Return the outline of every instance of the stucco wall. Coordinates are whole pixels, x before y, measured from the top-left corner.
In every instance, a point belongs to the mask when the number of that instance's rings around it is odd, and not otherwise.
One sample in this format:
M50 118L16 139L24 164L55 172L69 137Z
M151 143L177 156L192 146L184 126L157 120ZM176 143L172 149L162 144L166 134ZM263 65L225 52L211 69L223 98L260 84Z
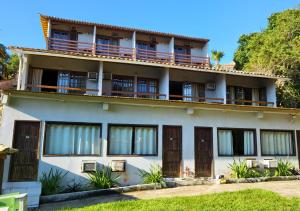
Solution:
M256 129L257 137L258 155L256 158L261 161L265 158L281 158L279 157L262 157L260 154L260 136L259 129L275 129L300 130L300 120L296 119L292 123L287 115L277 114L265 114L263 119L257 119L257 113L245 112L221 111L198 110L192 115L187 114L185 108L165 108L136 106L116 105L110 104L109 111L103 111L100 103L64 102L51 100L14 99L10 99L10 104L4 106L4 113L0 130L0 142L10 146L12 145L14 120L35 120L42 121L41 126L41 134L39 174L52 168L57 168L69 171L67 178L68 182L75 178L80 181L85 181L86 175L81 172L81 164L82 160L96 160L103 165L108 165L110 161L118 159L127 161L127 169L126 173L122 173L120 181L124 185L142 182L138 174L138 169L148 169L152 163L162 163L162 125L182 125L182 141L183 139L182 150L183 164L182 169L189 168L194 171L194 126L213 127L213 146L214 162L213 175L224 174L229 173L228 164L233 161L233 157L218 157L217 140L217 127L248 128L252 128ZM57 121L90 122L102 124L102 132L101 153L101 157L47 157L43 156L42 151L44 140L44 121ZM158 156L136 157L107 157L107 123L140 124L150 124L158 125ZM8 176L9 158L5 163L5 173L3 179L6 183ZM298 167L297 156L290 156L288 159ZM236 159L243 159L246 157L234 157Z

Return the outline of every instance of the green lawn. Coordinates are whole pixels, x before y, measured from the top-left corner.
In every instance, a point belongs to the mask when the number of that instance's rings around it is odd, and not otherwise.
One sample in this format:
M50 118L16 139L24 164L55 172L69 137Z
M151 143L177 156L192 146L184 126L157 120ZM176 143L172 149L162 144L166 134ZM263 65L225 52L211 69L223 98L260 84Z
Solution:
M281 210L300 210L300 198L289 198L283 197L275 193L268 191L256 189L246 190L235 192L227 192L215 194L197 196L187 197L181 197L165 198L150 200L140 200L124 201L100 204L83 208L69 209L64 209L75 211L80 210L85 211L104 210L108 211L115 210L140 210L144 211L149 210L223 210L248 210Z

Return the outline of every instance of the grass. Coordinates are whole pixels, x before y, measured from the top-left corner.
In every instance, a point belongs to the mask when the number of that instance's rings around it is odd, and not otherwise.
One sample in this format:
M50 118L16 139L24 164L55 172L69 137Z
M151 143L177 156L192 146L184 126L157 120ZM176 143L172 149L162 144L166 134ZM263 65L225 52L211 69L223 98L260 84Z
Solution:
M109 210L141 210L145 211L150 210L223 210L245 210L249 211L254 210L273 210L271 211L280 210L300 210L300 198L291 198L283 197L276 193L269 191L257 189L251 189L234 192L226 192L214 194L196 196L186 197L179 197L165 198L146 200L136 200L105 203L80 208L68 209L63 210L82 211Z

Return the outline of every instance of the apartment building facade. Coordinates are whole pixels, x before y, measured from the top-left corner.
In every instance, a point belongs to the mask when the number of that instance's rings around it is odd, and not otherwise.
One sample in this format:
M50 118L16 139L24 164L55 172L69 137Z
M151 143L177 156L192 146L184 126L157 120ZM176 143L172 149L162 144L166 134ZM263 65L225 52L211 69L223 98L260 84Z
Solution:
M229 164L236 160L254 160L263 168L270 160L287 159L299 169L300 128L299 109L276 107L276 81L283 79L273 75L217 69L211 67L208 55L208 40L166 33L71 20L41 15L41 23L46 43L46 49L39 49L11 46L11 50L19 55L20 61L17 90L4 90L1 95L2 103L2 114L0 132L0 141L20 151L5 161L3 184L3 192L26 191L30 192L30 202L33 206L37 204L41 186L38 180L42 173L55 169L67 171L66 183L76 180L83 183L87 183L87 173L84 166L95 164L99 170L104 166L114 166L121 176L119 182L123 185L142 183L138 170L148 170L154 164L160 165L165 178L198 177L213 177L229 174Z

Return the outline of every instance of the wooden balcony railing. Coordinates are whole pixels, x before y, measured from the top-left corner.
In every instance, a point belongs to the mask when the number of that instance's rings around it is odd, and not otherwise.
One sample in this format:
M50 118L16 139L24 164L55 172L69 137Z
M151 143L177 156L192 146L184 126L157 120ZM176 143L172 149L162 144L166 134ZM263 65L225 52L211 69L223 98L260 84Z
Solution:
M216 103L223 104L224 102L224 98L216 98L200 97L189 96L177 95L169 95L170 99L175 98L173 99L178 100L192 102L203 102Z
M188 54L181 54L175 53L175 63L179 64L188 65L199 65L203 66L211 64L210 63L210 59L209 57L199 56L192 55Z
M172 60L172 54L167 52L163 52L151 50L139 49L138 47L137 51L136 58L140 60L155 62L166 62L170 63Z
M188 54L174 54L167 52L163 52L151 50L140 49L136 49L122 46L105 44L94 44L90 42L84 42L72 40L68 40L55 38L49 38L47 43L48 49L55 50L65 51L69 52L86 53L96 55L110 56L113 57L131 59L135 60L136 59L153 62L171 63L187 65L206 66L210 64L210 60L209 57L197 56L192 55Z
M92 43L84 42L69 40L60 39L54 38L49 38L48 43L48 48L54 50L66 51L70 52L87 53L92 53L93 51L93 45Z
M111 92L103 93L103 95L110 96L117 96L128 97L139 98L143 98L160 99L166 99L166 95L165 94L153 93L137 92L120 91L109 91Z
M260 101L244 100L240 100L234 99L236 100L229 100L228 98L227 103L227 104L231 104L246 105L250 105L265 106L274 106L274 102Z
M133 48L126 47L114 45L104 44L96 44L96 48L95 51L96 55L110 56L114 57L125 58L132 58L133 56Z
M29 89L30 87L32 91L37 92L41 92L42 90L42 89L49 92L50 91L51 93L51 90L55 92L67 93L70 92L73 94L86 94L88 92L98 92L98 89L89 89L69 87L61 86L56 86L42 85L38 85L28 84L27 86Z

